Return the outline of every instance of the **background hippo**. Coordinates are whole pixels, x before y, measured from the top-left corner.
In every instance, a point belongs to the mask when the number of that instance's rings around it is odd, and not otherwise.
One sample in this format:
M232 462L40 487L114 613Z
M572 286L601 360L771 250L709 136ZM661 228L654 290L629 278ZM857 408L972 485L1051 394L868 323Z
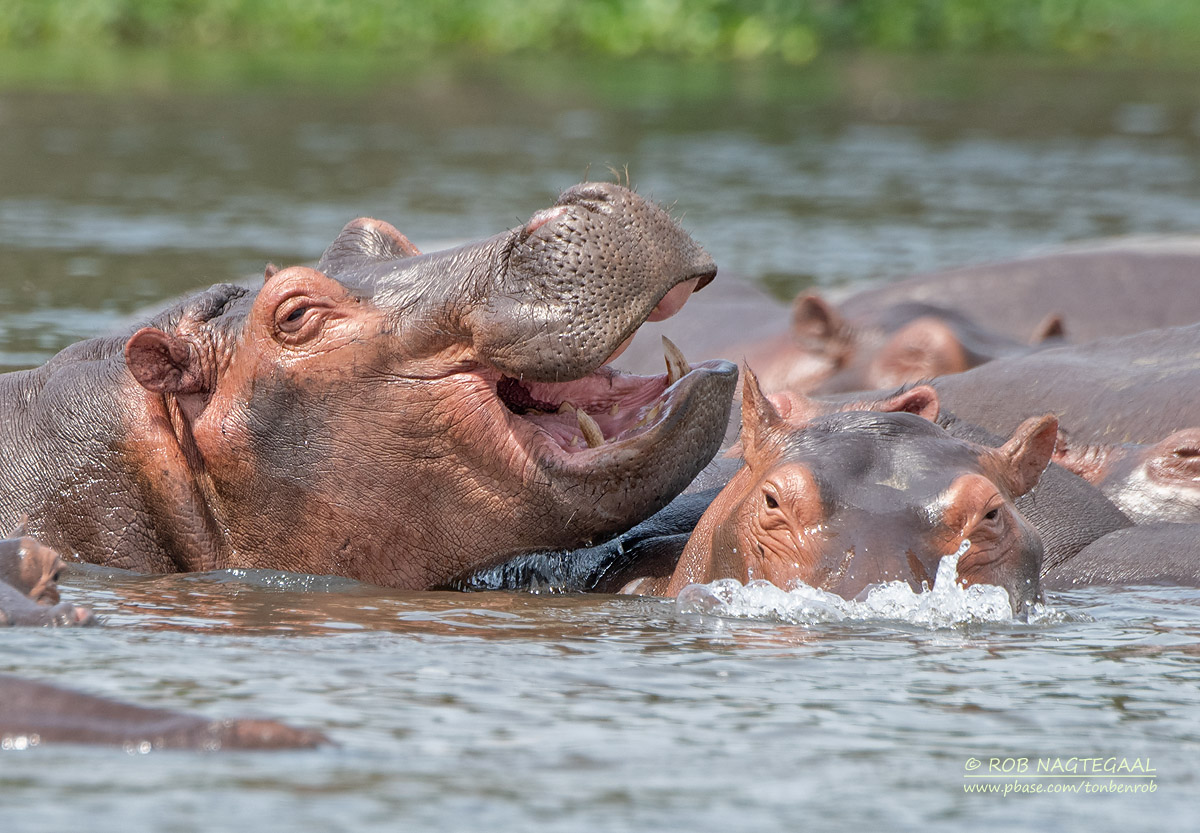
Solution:
M321 732L292 728L271 720L212 720L171 710L145 708L0 673L0 735L9 747L20 742L29 746L60 742L120 745L130 749L194 748L204 750L310 748L328 742ZM57 552L19 530L0 542L0 625L51 626L95 625L96 619L88 608L59 601L57 582L63 563Z
M801 295L793 304L791 325L775 336L729 349L755 368L765 389L825 393L883 388L968 370L991 361L1063 344L1064 339L1077 343L1150 329L1200 323L1200 296L1193 289L1200 276L1200 243L1192 237L1163 241L1128 239L1101 241L1014 260L916 276L858 292L835 305L816 295Z
M915 590L931 585L941 557L954 553L967 538L972 544L958 564L960 583L1004 586L1016 612L1038 598L1043 548L1035 529L1017 511L1012 500L1034 488L1053 451L1058 426L1052 416L1027 421L1001 448L988 448L954 438L931 421L910 413L845 412L811 421L787 422L761 392L753 375L747 375L744 386L742 445L745 465L705 511L671 577L634 582L630 590L675 596L687 585L731 577L743 582L761 578L785 588L799 581L853 599L869 585L894 580L907 581Z
M0 541L0 625L53 626L93 625L96 619L88 608L60 601L57 582L63 563L57 552L26 534L22 526Z
M1055 462L1097 486L1129 517L1140 524L1161 521L1194 523L1200 521L1200 428L1193 427L1173 433L1158 443L1110 445L1077 443L1061 434L1054 455Z
M516 229L458 249L423 256L386 222L357 220L327 249L317 268L269 269L261 290L219 285L180 304L129 335L77 343L39 369L0 376L5 417L0 427L0 517L10 523L27 514L30 530L50 545L90 561L146 571L181 571L254 566L313 573L333 573L391 586L421 589L494 558L538 547L574 547L620 532L660 508L685 487L716 451L726 427L737 368L720 360L692 368L676 354L665 376L623 377L603 365L648 317L666 317L716 274L711 258L659 208L619 185L583 184Z
M1055 412L1072 442L1113 444L1157 442L1168 434L1200 424L1200 325L1153 330L1043 351L1023 357L1000 360L960 374L938 378L931 383L944 407L963 419L997 433L1007 433L1032 413Z
M276 749L313 748L329 742L320 731L299 729L266 719L215 720L167 709L148 708L61 688L53 685L0 675L0 735L11 743L21 739L30 747L51 743L84 743L122 746L129 750L188 749L215 751L225 749Z

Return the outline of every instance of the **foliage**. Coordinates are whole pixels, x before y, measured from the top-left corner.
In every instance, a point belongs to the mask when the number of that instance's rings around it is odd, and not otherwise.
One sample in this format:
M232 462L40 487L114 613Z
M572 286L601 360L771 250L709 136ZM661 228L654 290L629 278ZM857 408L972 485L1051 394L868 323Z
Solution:
M1200 39L1200 2L1193 0L811 0L0 0L0 47L214 47L268 50L357 48L418 54L460 45L488 53L581 51L618 55L646 53L743 59L772 57L799 64L807 63L823 51L862 48L908 51L972 52L1000 51L1089 56L1114 55L1134 58L1195 55Z

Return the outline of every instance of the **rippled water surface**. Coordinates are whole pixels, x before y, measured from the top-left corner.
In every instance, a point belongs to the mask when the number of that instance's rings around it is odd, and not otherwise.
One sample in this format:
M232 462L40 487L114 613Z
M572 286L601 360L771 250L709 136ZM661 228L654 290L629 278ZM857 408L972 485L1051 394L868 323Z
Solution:
M221 716L269 716L324 730L337 745L315 752L206 755L62 747L0 753L2 830L563 830L1190 829L1200 774L1200 593L1168 587L1078 591L1049 597L1056 615L1032 624L987 621L933 628L894 618L795 623L759 610L699 615L665 601L622 598L392 592L339 580L262 573L150 578L83 568L66 578L65 597L93 604L107 627L84 631L13 630L3 634L0 669L141 703ZM1102 235L1200 231L1200 79L1191 75L858 61L803 72L744 67L606 66L586 72L520 65L485 71L440 69L343 91L263 86L235 90L0 93L0 367L27 367L189 289L258 272L263 264L313 261L346 221L362 214L390 220L425 250L517 225L573 182L617 170L673 209L729 276L742 276L783 296L804 285L852 285ZM1034 778L1039 763L1096 757L1147 761L1155 778ZM1043 795L968 794L979 783L1042 785ZM1155 787L1140 794L1085 792L1110 784Z

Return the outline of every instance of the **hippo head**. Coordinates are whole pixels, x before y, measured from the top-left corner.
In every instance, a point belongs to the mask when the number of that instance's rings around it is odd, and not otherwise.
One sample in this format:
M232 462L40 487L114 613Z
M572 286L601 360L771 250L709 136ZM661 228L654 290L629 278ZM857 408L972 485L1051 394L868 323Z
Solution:
M1200 428L1192 427L1175 432L1153 445L1115 445L1078 443L1061 433L1054 457L1055 462L1094 484L1135 523L1200 521Z
M666 374L649 378L620 375L605 364L646 320L670 315L716 274L710 257L659 208L619 185L587 184L574 187L518 228L461 248L423 255L389 224L364 218L350 223L313 268L271 269L257 294L219 289L128 339L125 360L148 405L143 430L159 432L151 453L173 475L155 479L154 493L187 515L171 533L193 556L186 569L245 566L338 574L407 589L435 586L468 569L530 549L573 548L618 533L662 507L692 479L718 449L728 417L737 368L720 360L693 367L669 348Z
M823 394L891 388L970 369L997 358L1022 354L1062 343L1063 327L1061 317L1049 314L1035 329L1027 344L981 326L958 310L917 302L892 303L870 313L848 318L818 294L802 294L793 303L790 335L786 340L772 344L773 355L761 357L761 382L768 391L786 390Z
M57 605L61 599L56 584L64 564L58 553L27 533L23 523L0 540L0 579L30 599L40 604Z
M801 422L786 420L761 392L753 374L747 373L744 385L742 444L745 464L702 517L666 590L674 596L687 584L729 577L740 580L765 579L784 588L798 581L853 599L872 583L905 580L915 589L932 585L941 558L957 551L965 538L972 543L958 563L958 580L964 585L983 583L1005 587L1016 613L1038 597L1042 544L1036 532L1015 509L1013 499L1034 488L1053 451L1057 425L1053 415L1029 420L1001 448L990 448L956 439L938 425L914 413L840 412Z

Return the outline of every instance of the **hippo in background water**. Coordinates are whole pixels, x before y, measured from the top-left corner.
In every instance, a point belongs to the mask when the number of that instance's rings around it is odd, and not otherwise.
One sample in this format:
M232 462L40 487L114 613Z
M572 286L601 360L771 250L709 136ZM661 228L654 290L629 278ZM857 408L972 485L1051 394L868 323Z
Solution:
M95 624L95 616L86 608L61 601L56 582L64 565L57 552L26 534L22 525L0 541L0 625L47 626L75 626Z
M958 563L959 583L1003 586L1017 614L1039 598L1043 547L1035 528L1017 512L1013 500L1033 489L1050 459L1058 430L1053 415L1027 421L1001 448L990 448L954 438L935 423L912 413L845 412L798 423L783 419L749 372L744 381L742 448L745 465L705 511L671 576L634 581L626 591L675 596L687 585L731 577L742 582L763 578L782 588L801 582L853 600L871 584L904 580L915 590L932 586L940 559L957 551L966 538L972 543Z
M1061 433L1054 457L1055 462L1095 485L1129 517L1141 525L1157 521L1200 523L1200 428L1194 427L1175 432L1155 444L1124 444L1116 445L1077 443Z
M172 308L133 333L74 344L41 368L0 376L5 416L0 425L0 522L27 516L31 532L64 553L97 563L154 573L254 567L343 576L399 588L428 588L470 568L535 548L575 548L617 534L657 511L687 486L718 449L727 425L737 367L721 360L693 366L675 352L664 375L643 378L618 374L606 365L647 319L668 317L716 275L713 261L663 210L620 186L585 182L521 226L476 244L424 255L387 223L364 219L350 223L313 268L268 269L261 290L219 285Z
M762 341L730 347L726 352L754 367L766 391L790 390L802 393L836 393L887 388L967 370L994 360L1021 356L1054 346L1200 322L1200 293L1193 291L1200 276L1200 238L1154 239L1119 239L1081 244L1014 260L912 277L857 292L836 305L816 295L803 295L794 302L790 327Z
M7 750L60 742L119 745L131 750L183 748L208 750L310 748L329 742L320 732L297 729L269 720L214 720L165 709L145 708L0 673L0 739ZM17 529L0 542L0 624L19 626L74 626L98 624L90 609L60 601L57 580L64 563L55 551Z

